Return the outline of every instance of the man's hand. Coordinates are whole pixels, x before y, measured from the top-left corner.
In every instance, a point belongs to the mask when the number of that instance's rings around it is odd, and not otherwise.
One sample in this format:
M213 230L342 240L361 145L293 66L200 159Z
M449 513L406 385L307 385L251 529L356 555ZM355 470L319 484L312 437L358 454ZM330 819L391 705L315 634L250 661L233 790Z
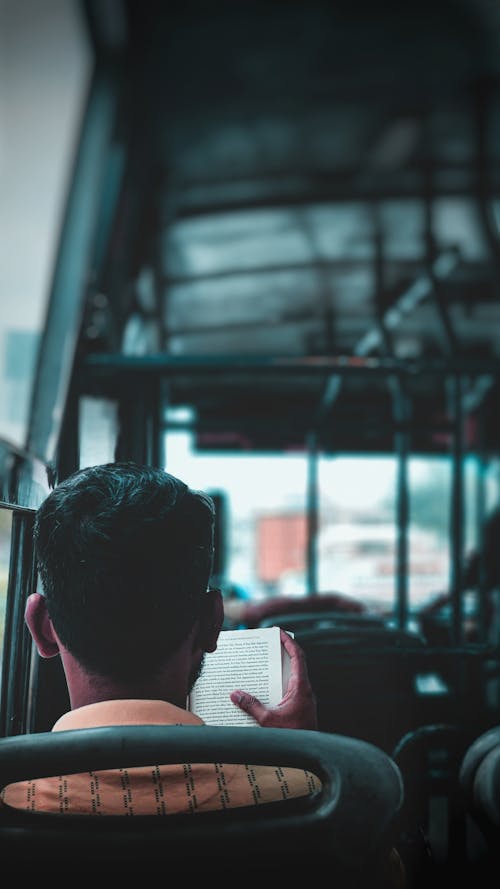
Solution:
M318 726L316 699L309 681L304 651L282 628L280 632L281 642L290 657L290 675L285 695L279 704L274 707L265 706L255 697L241 690L236 690L230 693L231 701L242 710L249 714L263 727L291 728L316 730Z

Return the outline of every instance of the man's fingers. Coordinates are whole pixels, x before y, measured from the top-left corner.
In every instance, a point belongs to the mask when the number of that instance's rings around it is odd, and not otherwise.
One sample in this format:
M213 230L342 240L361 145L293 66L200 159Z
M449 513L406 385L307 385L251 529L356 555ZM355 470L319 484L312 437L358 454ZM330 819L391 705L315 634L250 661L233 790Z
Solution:
M230 698L232 702L242 710L250 715L258 721L260 716L264 714L266 709L256 697L240 690L236 690L230 693Z
M290 688L290 682L299 682L301 675L307 678L307 666L304 651L296 641L284 630L280 628L280 634L281 642L290 657L290 676L288 688Z
M296 651L296 644L293 639L288 632L281 628L280 629L280 637L281 643L285 648L291 657Z

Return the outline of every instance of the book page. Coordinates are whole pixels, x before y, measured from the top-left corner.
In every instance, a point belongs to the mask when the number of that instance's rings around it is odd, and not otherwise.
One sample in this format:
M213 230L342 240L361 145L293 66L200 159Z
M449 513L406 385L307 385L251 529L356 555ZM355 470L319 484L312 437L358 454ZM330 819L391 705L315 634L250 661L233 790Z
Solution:
M199 716L209 725L259 726L256 721L233 704L229 696L229 692L240 689L254 695L265 705L275 706L283 698L282 669L282 656L279 627L251 629L224 630L220 633L216 651L206 654L202 672L191 693L187 708Z

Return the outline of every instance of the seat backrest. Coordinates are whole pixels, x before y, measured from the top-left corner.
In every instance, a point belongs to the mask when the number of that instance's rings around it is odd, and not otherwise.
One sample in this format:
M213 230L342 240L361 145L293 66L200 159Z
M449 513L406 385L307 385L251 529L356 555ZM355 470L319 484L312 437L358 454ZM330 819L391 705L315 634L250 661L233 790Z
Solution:
M329 627L338 627L342 628L349 627L383 627L386 621L380 616L371 614L342 612L334 609L330 610L325 610L305 612L291 612L279 616L279 619L274 615L261 619L260 627L274 626L277 622L285 630L296 632L308 629L321 629Z
M245 862L245 871L275 862L277 866L310 865L318 857L324 859L341 886L373 886L378 865L386 860L396 834L398 814L403 804L403 785L398 767L384 752L360 740L311 731L238 727L148 726L109 727L11 737L0 740L0 786L29 778L152 764L220 762L299 767L312 771L322 781L322 792L310 798L191 815L149 816L83 816L2 811L0 818L0 852L3 863L31 860L46 867L66 860L121 867L127 875L134 864L148 868L163 862L167 869L186 866L216 873L222 861Z
M467 750L463 758L460 769L460 779L461 785L468 798L472 799L474 788L474 782L478 769L487 756L491 752L496 748L500 748L500 726L496 726L483 733L472 741Z
M296 597L292 596L278 596L262 601L251 601L246 603L241 613L241 623L248 628L263 626L262 621L271 617L278 624L286 628L283 622L288 614L318 611L335 611L340 614L363 614L368 613L368 606L351 596L338 592L324 593L313 596Z
M500 832L500 726L490 729L482 734L471 743L464 756L460 767L459 778L469 812L479 827L486 841L497 856L500 856L499 846Z
M326 627L296 627L295 638L305 653L310 680L317 698L319 726L322 731L339 732L366 740L390 752L399 738L413 726L418 704L415 676L420 668L419 664L425 652L425 643L418 634L388 626L366 623L361 620L356 624L333 625Z

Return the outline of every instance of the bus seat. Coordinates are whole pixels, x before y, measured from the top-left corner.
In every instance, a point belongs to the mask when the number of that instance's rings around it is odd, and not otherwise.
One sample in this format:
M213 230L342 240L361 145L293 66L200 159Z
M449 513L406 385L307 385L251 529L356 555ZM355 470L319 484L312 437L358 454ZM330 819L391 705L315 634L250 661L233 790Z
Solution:
M282 628L294 633L309 628L322 629L326 627L347 626L357 627L370 626L383 626L387 623L382 616L363 612L343 612L335 609L329 610L319 610L292 612L279 616L278 622ZM274 626L277 622L277 615L271 615L260 620L260 627L267 627Z
M0 853L4 869L11 863L18 877L30 867L42 874L49 868L71 867L75 875L88 865L89 872L100 873L108 866L113 874L130 876L136 869L142 879L148 872L172 874L177 869L220 878L228 865L231 880L238 877L238 863L247 872L309 873L322 861L328 866L328 880L340 887L385 889L393 885L386 881L386 866L397 838L398 816L403 804L403 785L398 767L386 753L360 740L313 731L238 727L158 726L147 725L39 733L0 739L0 786L28 778L158 763L209 762L243 762L306 768L321 778L322 790L313 797L192 815L148 816L104 816L27 813L5 808L0 813Z
M327 610L350 614L358 614L368 612L368 606L353 597L339 592L323 593L313 596L296 597L288 596L277 596L261 601L244 602L239 613L239 618L241 625L247 628L254 628L262 625L262 621L271 617L276 618L276 622L282 622L287 614Z
M361 620L357 623L321 627L297 627L295 637L305 653L310 680L317 698L319 727L322 731L339 733L362 738L390 752L401 736L418 724L420 704L415 680L419 662L425 649L425 642L419 634L385 625L365 623Z
M392 757L397 764L402 774L405 792L402 821L406 826L407 836L414 836L417 825L426 837L435 866L444 860L459 873L467 864L467 844L463 841L467 834L466 811L459 785L459 771L464 753L470 741L470 733L463 725L456 723L437 723L419 726L402 737L392 752ZM469 839L469 852L473 852Z
M471 800L473 796L474 783L477 772L481 764L492 750L500 746L500 726L496 726L483 733L473 740L467 749L463 758L460 769L460 781L463 789L469 800Z
M495 854L497 863L500 859L499 843L500 837L500 725L490 729L478 736L470 745L466 751L461 764L459 778L468 811L480 830L490 851Z

